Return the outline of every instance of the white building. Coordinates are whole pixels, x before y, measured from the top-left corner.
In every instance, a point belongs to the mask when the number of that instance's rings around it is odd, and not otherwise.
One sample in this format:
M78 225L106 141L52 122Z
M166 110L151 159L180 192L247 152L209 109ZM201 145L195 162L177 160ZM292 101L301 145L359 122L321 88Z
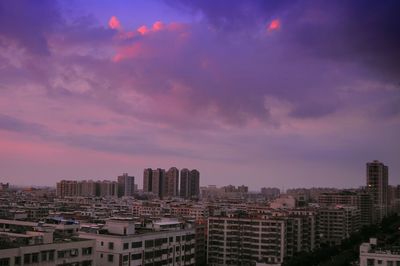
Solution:
M70 266L74 265L85 266L92 266L96 265L95 260L95 241L73 237L66 238L64 233L62 238L56 238L56 226L40 223L34 223L6 220L0 220L0 265L31 265L35 266L44 265L61 265Z
M100 266L123 265L195 265L195 232L194 228L182 229L182 224L178 222L166 221L156 222L149 226L143 226L131 219L127 218L112 218L106 222L106 225L102 227L96 226L83 226L79 235L80 237L96 240L96 265Z
M377 245L377 239L371 238L369 243L365 243L361 244L360 249L360 266L373 266L377 265L382 266L396 266L400 265L400 249L394 250L396 249L379 248Z

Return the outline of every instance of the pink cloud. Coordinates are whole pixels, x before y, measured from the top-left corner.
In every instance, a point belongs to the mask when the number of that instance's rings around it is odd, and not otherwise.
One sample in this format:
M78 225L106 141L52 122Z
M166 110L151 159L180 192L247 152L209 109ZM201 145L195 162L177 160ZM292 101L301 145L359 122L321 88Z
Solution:
M136 30L142 35L144 35L150 32L150 30L146 27L148 26L143 25Z
M153 24L152 29L155 31L163 30L164 29L164 25L161 21L157 21Z
M136 58L136 57L145 55L145 48L142 44L142 43L137 42L129 46L125 46L118 48L116 55L115 54L112 60L115 62L118 62L124 59L131 58Z
M160 21L155 21L151 27L144 25L140 26L135 32L130 32L120 31L118 35L117 34L117 39L130 39L138 34L144 36L146 35L146 38L141 38L133 43L131 44L123 44L117 47L117 53L113 56L112 61L119 62L125 59L132 58L136 58L140 56L144 56L153 55L159 53L158 36L162 35L152 35L154 34L163 32L167 32L171 33L170 37L175 40L174 42L179 45L189 36L188 32L185 27L183 23L173 23L165 24Z
M269 32L279 30L281 28L281 24L279 19L274 19L274 21L273 19L269 25L268 25L267 29Z
M121 30L122 28L121 24L117 17L116 16L112 16L109 21L108 24L108 26L112 29L117 30Z

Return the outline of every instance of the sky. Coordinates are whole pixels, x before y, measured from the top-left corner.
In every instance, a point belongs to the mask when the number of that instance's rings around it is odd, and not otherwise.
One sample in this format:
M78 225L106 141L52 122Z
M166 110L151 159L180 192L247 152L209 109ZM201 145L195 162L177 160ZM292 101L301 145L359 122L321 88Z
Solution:
M53 185L61 179L114 179L124 171L134 175L141 188L144 168L197 168L200 172L201 185L248 185L251 190L267 187L291 188L298 187L358 187L365 184L365 163L377 159L389 166L389 184L400 184L400 38L400 1L382 1L260 0L248 1L174 0L100 1L6 0L0 2L0 181L20 185Z

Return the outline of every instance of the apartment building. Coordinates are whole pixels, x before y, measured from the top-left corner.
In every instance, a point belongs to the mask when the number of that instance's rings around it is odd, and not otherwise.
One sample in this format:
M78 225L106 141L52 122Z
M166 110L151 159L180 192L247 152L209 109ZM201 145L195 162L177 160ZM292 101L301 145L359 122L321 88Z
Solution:
M298 252L306 251L311 251L317 247L316 234L316 211L304 210L276 211L268 215L250 214L242 211L238 211L224 216L208 217L207 265L254 265L255 263L274 264L278 264L283 263L284 259Z
M82 226L79 236L83 238L92 239L96 241L96 262L98 266L142 265L146 266L155 265L195 265L195 228L186 228L183 223L171 220L164 220L156 221L146 224L141 223L129 218L113 218L106 221L105 225L101 227L97 226Z
M389 175L388 171L388 167L381 162L375 160L366 164L366 172L367 178L366 183L368 192L371 194L373 202L375 206L376 212L376 216L379 221L388 215L388 179Z
M375 220L374 214L375 212L374 203L373 205L372 195L366 192L362 191L355 192L349 191L339 191L341 192L323 193L318 196L318 203L322 206L327 206L346 205L353 206L357 207L360 211L360 224L361 226L373 224Z
M338 206L327 208L321 208L317 210L317 217L318 231L321 243L324 243L332 245L339 245L341 241L349 237L353 233L360 229L360 211L357 207L351 206L342 206L338 205Z
M282 263L286 254L286 241L285 237L286 227L286 223L284 219L270 218L243 218L239 216L235 217L210 217L208 220L208 238L207 265L245 265L255 263Z
M85 266L92 266L96 265L95 260L95 241L79 238L69 235L65 232L61 234L57 233L56 229L63 230L61 226L44 223L36 223L6 220L0 220L0 265L30 265L34 266L45 265L61 265L70 266L74 265Z
M389 247L381 246L377 245L377 238L371 238L369 242L360 245L360 256L359 258L360 262L359 266L396 266L400 265L400 249L397 247L392 247L394 246Z

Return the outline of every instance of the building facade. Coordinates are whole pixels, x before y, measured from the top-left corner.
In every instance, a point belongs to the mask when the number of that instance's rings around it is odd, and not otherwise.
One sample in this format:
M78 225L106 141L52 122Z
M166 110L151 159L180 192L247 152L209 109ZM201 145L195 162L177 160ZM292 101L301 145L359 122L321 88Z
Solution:
M129 219L109 219L104 228L83 227L79 235L81 238L94 239L96 242L96 265L100 266L145 265L195 265L195 229L183 229L179 222L169 221L164 221L153 223L152 227L142 228L137 228L137 223Z
M199 171L195 169L191 170L191 171L185 168L181 170L180 175L180 197L184 198L185 199L198 199L200 196L200 186L199 188L200 175Z
M175 167L171 167L166 173L164 181L163 190L163 197L175 197L179 196L179 192L178 188L179 182L179 170Z
M375 160L375 161L367 163L366 167L367 177L367 189L369 194L371 194L373 202L375 206L376 210L376 216L379 221L388 215L388 167L379 161Z
M317 219L319 238L320 243L323 243L331 245L339 245L343 240L348 238L352 233L357 232L360 228L360 210L353 206L335 206L337 207L323 208L318 209L317 214Z
M124 196L128 197L132 197L134 195L135 191L135 180L134 176L129 176L128 173L124 173L124 174L120 176L119 175L117 179L118 185L118 196L120 197Z
M400 265L400 249L393 247L381 247L377 245L377 239L371 238L368 243L364 243L360 245L360 256L359 258L360 262L359 266L396 266Z

